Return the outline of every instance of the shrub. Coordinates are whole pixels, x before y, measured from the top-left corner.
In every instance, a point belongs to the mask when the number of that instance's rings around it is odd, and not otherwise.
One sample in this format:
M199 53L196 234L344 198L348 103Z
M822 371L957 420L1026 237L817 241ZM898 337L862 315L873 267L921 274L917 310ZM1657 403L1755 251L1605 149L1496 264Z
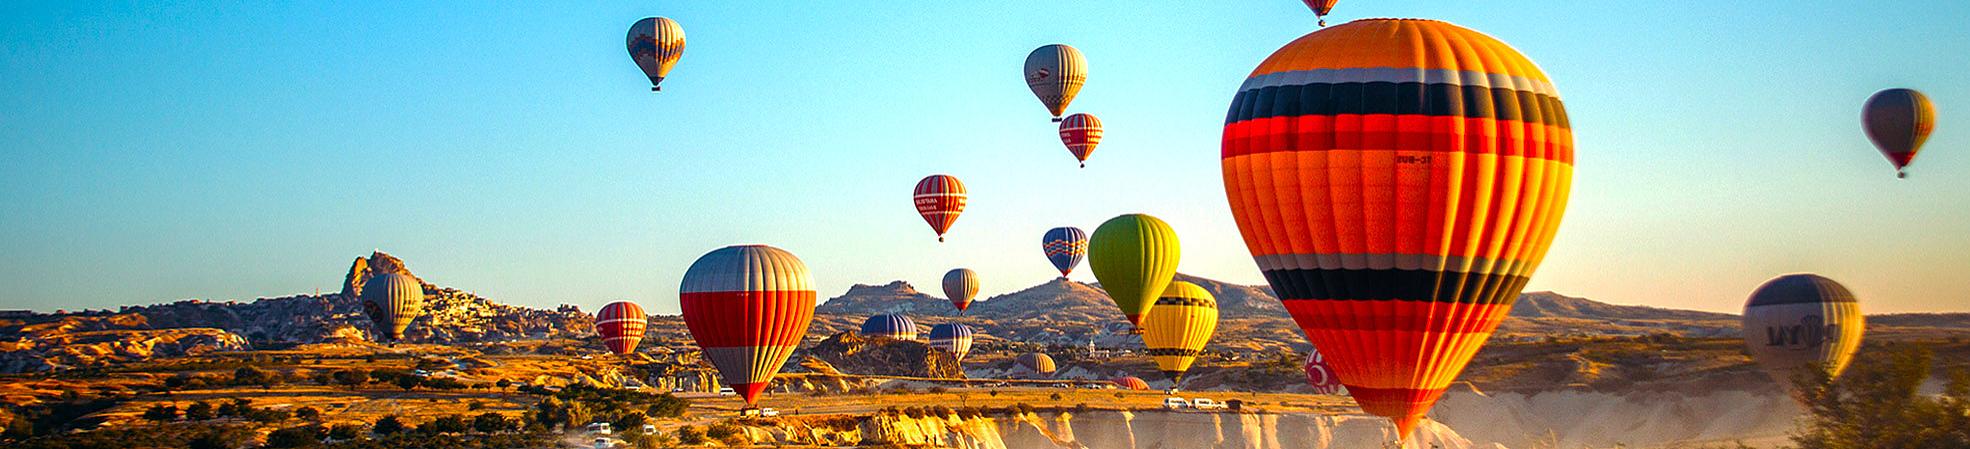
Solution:
M1054 401L1059 401L1063 399L1063 397L1060 393L1056 392L1049 394L1049 398Z
M161 404L150 407L142 414L142 418L148 420L162 423L176 420L178 416L178 410L174 405L168 404Z
M677 431L677 438L680 443L686 445L704 445L707 441L705 433L693 426L686 425L681 427Z
M321 412L316 408L304 406L297 408L294 412L294 416L300 419L312 421L317 420L321 417Z
M406 428L403 422L396 415L387 415L377 420L371 431L378 435L391 435L403 432Z
M186 419L196 421L202 421L217 418L214 406L204 401L197 401L188 406L185 410L185 415Z
M269 433L266 438L265 448L298 448L314 446L319 444L321 439L327 435L327 431L319 426L309 425L279 429Z
M337 424L329 428L328 437L337 440L354 440L359 438L364 434L366 430L362 424Z
M513 421L498 413L488 412L479 415L474 418L471 425L474 430L484 433L498 433L513 430L516 426Z
M468 426L463 416L456 414L443 416L419 426L420 433L430 434L434 435L439 434L462 433L468 430Z

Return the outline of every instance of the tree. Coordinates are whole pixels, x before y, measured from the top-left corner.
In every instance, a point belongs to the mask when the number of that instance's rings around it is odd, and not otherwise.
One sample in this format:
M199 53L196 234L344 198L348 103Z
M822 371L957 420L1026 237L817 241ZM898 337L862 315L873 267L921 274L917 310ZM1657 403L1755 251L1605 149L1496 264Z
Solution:
M689 446L704 445L707 441L705 433L693 426L686 425L681 427L677 431L677 438L680 443Z
M268 386L272 383L270 374L266 371L250 366L246 366L236 369L233 375L233 384L238 385L259 385Z
M188 406L185 410L185 416L187 420L202 421L216 418L216 414L214 410L214 406L207 402L203 401L197 401Z
M332 375L333 383L353 390L365 384L369 381L369 374L360 370L337 370Z
M496 382L496 386L503 390L508 388L514 384L508 379L501 379Z
M416 376L404 375L399 376L395 376L393 384L407 391L412 391L423 383L423 379Z
M231 401L220 405L217 409L218 415L224 417L246 417L253 409L250 400L242 398L236 398Z
M1933 355L1928 349L1912 345L1892 344L1881 350L1864 353L1837 382L1829 382L1827 372L1816 370L1803 370L1791 380L1808 406L1809 415L1803 429L1791 437L1800 449L1931 449L1970 447L1970 373L1959 367L1949 370L1942 396L1922 395L1918 388L1931 374Z
M312 407L303 406L298 408L294 411L294 416L297 418L310 421L318 420L321 416L321 412L317 409Z
M279 429L269 433L266 438L265 448L300 448L318 446L321 439L327 435L327 431L321 427L316 425L301 426Z
M360 424L336 424L329 429L328 437L333 439L343 441L359 439L364 433L366 429Z
M437 418L419 427L421 433L434 434L463 433L469 429L468 425L462 415L452 414Z
M659 433L642 433L629 434L624 438L631 447L637 449L661 449L674 447L677 443L677 438L669 434Z
M391 435L403 432L406 429L404 424L396 415L387 415L377 420L371 431L378 435Z
M476 416L472 421L471 426L474 430L483 433L499 433L509 431L516 427L513 422L501 414L494 412L487 412Z
M142 418L148 420L162 423L176 420L178 416L178 410L173 404L159 404L149 408L142 414Z
M616 419L612 420L612 426L616 429L639 429L647 422L647 418L645 414L641 412L632 412L620 414Z

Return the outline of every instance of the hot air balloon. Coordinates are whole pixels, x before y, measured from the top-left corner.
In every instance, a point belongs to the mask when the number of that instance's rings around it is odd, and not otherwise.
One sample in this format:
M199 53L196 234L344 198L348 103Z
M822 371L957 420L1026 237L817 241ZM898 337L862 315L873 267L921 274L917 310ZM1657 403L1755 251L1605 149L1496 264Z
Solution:
M1062 122L1061 116L1086 81L1087 67L1085 60L1079 50L1065 44L1050 44L1038 48L1027 56L1024 67L1024 76L1029 87L1052 114L1054 122Z
M1498 325L1547 251L1564 210L1572 175L1573 145L1567 115L1551 82L1532 62L1499 40L1446 22L1406 19L1358 20L1311 33L1276 51L1249 76L1230 106L1223 137L1222 172L1229 203L1248 249L1292 316L1365 411L1392 419L1405 437Z
M1792 386L1792 376L1802 369L1822 369L1835 378L1847 367L1861 343L1865 324L1856 299L1848 289L1833 280L1813 274L1789 274L1772 279L1756 289L1746 303L1742 317L1742 330L1747 349L1774 380L1787 387Z
M1217 326L1219 313L1214 297L1206 290L1190 282L1174 280L1161 294L1150 309L1142 325L1145 348L1158 367L1172 383L1174 389L1213 335Z
M596 328L608 349L617 355L626 355L634 352L644 335L647 324L647 317L642 308L634 303L626 301L616 301L606 305L596 314Z
M385 273L370 278L363 286L360 295L365 312L369 315L379 336L391 341L402 340L405 331L412 322L423 313L424 303L424 292L420 281L408 275L400 273Z
M803 261L786 251L766 245L744 245L721 248L701 256L685 273L680 290L681 309L688 328L704 355L721 374L724 383L736 390L750 407L755 404L774 376L803 339L812 320L817 298Z
M627 48L631 58L648 77L652 85L652 92L660 91L660 84L681 56L685 48L685 36L681 27L673 20L662 17L643 18L633 24L627 35Z
M1905 177L1905 167L1910 163L1934 128L1935 113L1933 105L1925 95L1912 89L1894 88L1876 93L1867 100L1863 112L1864 131L1877 148L1896 168L1898 177Z
M1345 389L1317 349L1309 354L1303 368L1305 372L1308 383L1314 394L1329 395L1339 395Z
M1339 0L1302 0L1306 5L1315 12L1318 19L1318 25L1322 27L1326 27L1324 16L1329 14Z
M1164 221L1145 214L1129 214L1112 218L1097 228L1090 241L1091 260L1089 265L1102 287L1122 311L1130 323L1140 328L1143 317L1175 276L1180 253L1178 239L1173 229Z
M978 277L972 269L958 268L947 272L943 278L942 285L944 293L961 313L966 310L972 302L980 287Z
M906 316L899 314L881 314L866 318L860 328L860 333L866 337L880 337L901 340L915 340L917 335L917 328L913 321Z
M1102 125L1099 119L1090 114L1082 113L1078 113L1065 117L1059 127L1059 135L1064 144L1080 163L1081 168L1085 168L1085 162L1101 140L1103 133Z
M1049 356L1045 354L1035 352L1022 354L1016 357L1015 361L1018 366L1032 372L1045 376L1049 376L1053 374L1057 368L1053 359Z
M1146 381L1138 377L1130 376L1115 379L1111 382L1121 389L1126 390L1148 390L1150 388Z
M938 174L926 177L917 184L914 190L913 199L916 209L937 234L939 243L944 241L944 236L966 206L966 191L964 185L956 178L949 175Z
M1048 230L1043 236L1043 252L1048 259L1061 274L1061 279L1066 279L1071 272L1082 260L1087 252L1088 244L1087 234L1078 228L1070 227L1059 227Z
M932 327L929 336L929 346L935 349L950 353L958 360L962 360L971 350L974 340L975 331L969 326L958 323L944 323Z

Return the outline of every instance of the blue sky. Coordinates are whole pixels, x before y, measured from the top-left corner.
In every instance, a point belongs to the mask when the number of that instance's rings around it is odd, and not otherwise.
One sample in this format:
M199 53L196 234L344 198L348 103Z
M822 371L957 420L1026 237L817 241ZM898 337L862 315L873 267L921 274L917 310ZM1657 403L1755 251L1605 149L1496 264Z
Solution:
M0 226L0 308L69 309L194 298L241 299L336 289L350 260L377 248L402 256L421 277L510 302L538 306L634 300L659 313L675 313L679 276L698 255L729 243L766 243L791 250L809 263L825 298L855 284L904 279L930 291L952 266L978 269L987 295L1011 292L1055 276L1039 249L1039 234L1061 224L1091 229L1110 216L1143 211L1171 221L1184 242L1183 272L1235 282L1262 283L1228 213L1216 160L1224 110L1245 75L1276 48L1314 27L1300 2L1274 1L904 2L659 2L579 4L318 3L10 2L0 5ZM1761 281L1785 272L1816 271L1848 284L1872 312L1965 310L1970 298L1970 189L1969 88L1961 81L1970 61L1970 3L1958 1L1636 2L1525 1L1515 2L1342 1L1333 22L1372 16L1444 19L1497 36L1537 60L1559 86L1576 130L1579 165L1569 212L1553 251L1530 287L1619 303L1733 311ZM1091 78L1071 110L1100 115L1108 133L1086 170L1077 169L1018 74L1027 51L1054 42L1073 44L1089 57ZM1906 180L1899 181L1858 130L1859 105L1873 91L1896 86L1923 89L1939 106L1940 125ZM621 46L627 25L651 14L679 20L690 45L661 94L652 94ZM963 178L972 192L970 207L941 246L910 207L909 190L920 176L942 172Z

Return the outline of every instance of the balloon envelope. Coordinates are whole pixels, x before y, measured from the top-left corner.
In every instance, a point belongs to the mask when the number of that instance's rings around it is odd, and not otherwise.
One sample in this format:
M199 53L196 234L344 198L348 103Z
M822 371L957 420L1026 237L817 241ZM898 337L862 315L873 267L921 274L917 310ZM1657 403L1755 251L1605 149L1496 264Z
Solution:
M641 307L629 301L618 301L607 304L596 315L596 327L606 346L611 352L620 355L632 354L646 332L647 316Z
M962 268L951 270L944 275L942 282L942 287L945 294L955 307L961 312L965 311L972 302L980 287L977 274L973 270Z
M1138 377L1130 376L1114 379L1112 382L1120 388L1124 390L1147 390L1150 388L1146 381Z
M1038 48L1027 56L1024 67L1024 76L1029 87L1057 121L1086 81L1087 73L1086 62L1080 51L1064 44L1050 44Z
M1503 318L1548 249L1564 209L1572 176L1573 147L1569 121L1553 85L1534 63L1498 39L1445 22L1404 19L1359 20L1313 32L1281 48L1255 69L1232 101L1223 137L1222 170L1228 199L1248 249L1292 316L1365 411L1392 419L1406 437Z
M1333 373L1332 369L1317 349L1308 355L1303 367L1308 383L1314 394L1331 395L1338 395L1345 391L1344 387Z
M391 341L401 340L407 327L418 317L423 314L424 304L424 295L421 282L411 276L399 273L385 273L371 278L364 284L360 295L365 311L370 317L379 336Z
M1085 162L1099 143L1103 134L1102 122L1093 115L1084 113L1078 113L1068 116L1060 123L1059 134L1063 143L1074 157L1085 166Z
M913 321L906 316L899 314L881 314L866 318L860 328L860 333L866 337L880 337L901 340L915 340L917 335L917 328Z
M1088 238L1086 233L1078 228L1070 227L1059 227L1048 230L1043 236L1043 250L1046 257L1061 274L1063 279L1067 277L1076 266L1082 261L1088 250Z
M1158 367L1175 387L1213 336L1218 323L1219 312L1213 296L1203 288L1187 281L1173 281L1154 303L1142 325L1145 348Z
M956 178L950 175L936 174L922 179L915 187L913 193L913 201L918 212L937 234L939 241L943 241L943 236L953 224L965 207L967 195L964 185Z
M959 323L946 323L933 326L928 337L932 348L953 354L956 359L961 360L969 353L973 344L975 331L969 326Z
M1018 366L1038 374L1047 375L1053 374L1057 368L1054 361L1050 356L1040 353L1027 353L1017 356L1015 360Z
M1145 214L1130 214L1112 218L1098 227L1090 240L1091 268L1101 287L1119 307L1130 323L1140 327L1143 317L1174 277L1180 254L1179 242L1173 229L1162 220Z
M746 245L721 248L702 256L687 270L680 288L681 309L691 335L704 352L704 357L720 372L725 384L735 389L749 405L753 404L804 337L813 318L816 296L807 268L802 261L789 252L765 245Z
M631 26L627 38L627 48L632 59L650 80L653 90L657 90L661 83L678 60L685 48L685 37L682 28L673 20L661 17L643 18Z
M1863 116L1864 131L1877 148L1890 161L1900 174L1916 155L1934 128L1935 113L1933 105L1925 95L1916 90L1897 88L1878 92L1868 99L1864 107Z
M1791 388L1793 375L1800 369L1819 368L1836 377L1845 369L1861 344L1865 323L1856 299L1848 289L1833 280L1813 274L1791 274L1772 279L1756 289L1747 301L1742 316L1745 345L1753 357L1784 388Z

